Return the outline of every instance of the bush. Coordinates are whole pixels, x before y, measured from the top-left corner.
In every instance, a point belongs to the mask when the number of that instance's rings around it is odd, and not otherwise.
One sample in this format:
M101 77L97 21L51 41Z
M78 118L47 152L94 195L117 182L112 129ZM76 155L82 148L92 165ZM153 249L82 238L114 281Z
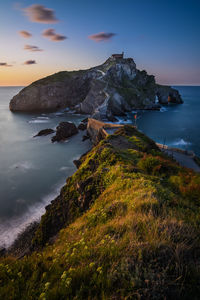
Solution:
M155 175L165 175L165 176L176 173L178 169L178 166L168 160L163 158L159 156L145 155L138 163L138 167L144 171L148 174Z

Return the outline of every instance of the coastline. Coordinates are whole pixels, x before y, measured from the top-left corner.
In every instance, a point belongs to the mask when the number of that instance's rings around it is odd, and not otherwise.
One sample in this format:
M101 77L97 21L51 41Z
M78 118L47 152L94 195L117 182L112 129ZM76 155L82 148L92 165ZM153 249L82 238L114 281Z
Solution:
M23 279L26 285L22 292L27 296L27 287L33 283L34 287L30 294L38 298L48 282L49 288L47 292L50 300L55 294L55 289L61 289L62 296L68 294L70 298L76 297L89 298L92 286L94 298L100 293L95 289L100 280L100 291L103 283L107 282L105 288L106 294L115 296L116 274L122 291L120 295L124 296L131 281L130 276L138 275L141 282L134 281L133 291L140 291L141 296L152 295L158 292L166 294L180 295L179 290L180 283L184 288L184 292L190 294L190 290L198 281L197 277L190 277L193 265L198 272L195 262L199 249L199 230L197 217L199 193L196 181L200 179L199 174L179 166L173 159L161 152L156 144L144 134L136 130L133 126L126 125L121 127L113 134L109 135L79 159L77 171L68 179L59 196L48 205L39 225L36 224L34 237L31 243L31 252L17 253L19 260L12 257L1 258L1 274L6 276L3 282L3 290L10 288L14 285L7 273L14 275L17 296L19 293L19 288ZM63 291L61 281L70 277L70 285ZM152 277L152 271L156 279L149 286L143 279L144 274L149 281ZM172 275L176 279L178 275L181 280L176 284L171 284ZM181 269L187 277L187 282L177 273ZM178 257L174 254L174 250L179 249L183 249ZM120 280L125 272L126 282ZM85 286L84 295L82 291L83 281ZM162 273L162 280L156 275ZM152 290L152 286L156 286L156 291ZM114 281L110 281L110 273ZM147 268L147 261L151 261ZM121 267L128 264L128 268ZM141 273L137 273L138 267Z
M5 250L2 255L13 255L19 259L27 255L31 254L33 250L32 247L32 240L35 234L39 227L41 219L37 221L34 221L26 226L17 236L13 242L8 248L4 248ZM93 144L92 148L85 153L83 153L79 159L74 161L74 163L78 170L80 160L87 155L87 153L91 151L94 146L98 144L101 140L106 138L109 134L113 134L116 130L124 127L124 124L119 125L117 124L106 123L98 121L99 120L88 119L88 126L87 131ZM194 171L200 172L200 167L198 166L198 157L191 151L186 151L179 148L174 148L155 142L155 143L161 151L165 153L170 157L176 160L181 166L181 161L177 160L175 154L179 154L187 157L191 159L196 165L197 170ZM65 185L62 185L56 197L49 202L51 203L44 207L47 211L49 205L56 199L60 196L61 192ZM55 238L55 236L47 242L51 243ZM113 128L113 133L108 132ZM72 175L76 173L76 169ZM195 157L197 160L195 163ZM68 177L66 181L70 178Z
M183 151L184 153L185 150L180 149L180 151ZM83 118L85 116L83 115L80 117ZM171 148L174 148L170 146L168 146ZM129 120L126 122L129 123ZM122 122L123 117L121 120ZM158 113L160 113L159 111ZM116 124L115 122L114 124ZM138 111L137 110L137 112L138 112ZM156 114L156 111L155 112ZM126 118L126 117L125 116L125 118ZM119 120L119 122L120 122L120 121ZM52 197L52 199L53 199L53 198Z

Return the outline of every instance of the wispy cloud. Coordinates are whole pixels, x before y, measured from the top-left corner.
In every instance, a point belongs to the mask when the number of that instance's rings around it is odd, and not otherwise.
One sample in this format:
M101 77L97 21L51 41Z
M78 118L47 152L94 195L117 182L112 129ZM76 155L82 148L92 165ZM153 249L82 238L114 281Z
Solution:
M39 52L44 50L39 48L39 47L31 45L25 45L24 48L24 50L27 50L33 52Z
M9 63L4 62L0 62L0 66L7 67L11 67L12 65L7 64Z
M107 41L111 40L111 38L117 34L113 33L109 33L102 32L88 36L88 38L96 42Z
M29 38L33 35L27 31L23 30L21 31L19 31L20 36L24 37L25 38Z
M25 65L29 65L36 64L36 61L34 60L28 60L24 62Z
M55 16L55 14L54 10L47 8L42 5L36 4L35 4L23 9L23 10L30 20L32 22L43 23L50 24L58 22L58 20Z
M50 28L51 29L47 29L43 31L42 36L44 36L44 37L49 39L50 40L55 42L60 41L67 39L67 37L56 33L54 29Z

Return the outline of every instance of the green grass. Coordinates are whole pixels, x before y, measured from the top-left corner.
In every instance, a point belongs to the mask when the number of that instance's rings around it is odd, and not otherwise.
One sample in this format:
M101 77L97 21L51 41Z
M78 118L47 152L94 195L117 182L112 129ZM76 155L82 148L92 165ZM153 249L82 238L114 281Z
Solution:
M13 257L2 258L0 262L0 299L7 299L153 299L199 299L200 293L199 282L200 270L199 251L200 243L199 239L200 227L200 175L179 166L172 160L161 153L152 140L140 133L131 126L127 126L117 131L115 135L109 136L95 147L81 159L82 163L80 167L74 175L68 179L59 199L47 210L37 233L35 242L38 247L44 246L23 259L17 260ZM46 244L48 234L47 227L54 224L55 216L65 218L53 244ZM119 147L120 142L125 144Z
M73 77L75 75L80 75L87 71L88 70L80 70L76 71L61 71L51 75L43 78L32 83L32 85L39 85L37 84L43 85L55 82L61 82Z

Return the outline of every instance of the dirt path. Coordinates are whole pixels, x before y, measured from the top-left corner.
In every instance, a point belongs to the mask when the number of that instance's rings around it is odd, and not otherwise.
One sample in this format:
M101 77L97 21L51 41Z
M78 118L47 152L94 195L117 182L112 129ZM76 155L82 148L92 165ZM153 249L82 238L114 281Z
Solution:
M194 170L195 171L200 173L200 168L194 160L193 157L183 153L178 152L172 149L165 149L161 151L163 151L174 158L180 165Z

